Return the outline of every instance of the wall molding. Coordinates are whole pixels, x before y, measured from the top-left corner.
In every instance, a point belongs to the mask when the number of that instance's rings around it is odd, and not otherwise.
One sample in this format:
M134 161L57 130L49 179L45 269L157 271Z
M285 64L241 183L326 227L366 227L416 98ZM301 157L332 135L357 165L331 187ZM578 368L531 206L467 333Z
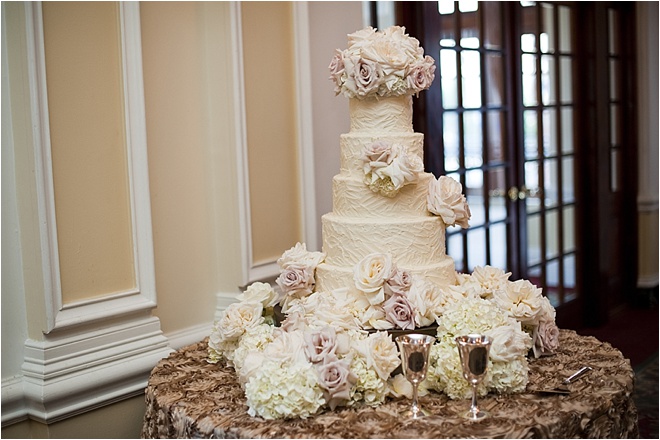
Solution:
M298 175L300 215L300 223L302 227L302 240L310 245L310 250L317 245L317 222L315 192L312 104L311 57L309 43L309 17L307 2L295 2L292 7L294 30L295 88L298 164ZM241 228L240 232L243 270L242 285L277 276L280 270L276 259L265 261L255 261L252 250L251 219L247 134L242 33L240 2L232 2L230 8L232 42L234 86L235 93L234 108L235 119L237 171L238 179L238 210Z
M25 340L21 373L2 382L2 426L30 417L44 423L60 420L142 393L151 371L158 361L170 353L169 341L162 333L159 319L150 313L156 305L156 296L148 172L140 28L139 2L118 2L122 53L126 147L132 231L135 288L73 303L63 304L58 250L45 61L45 49L42 8L40 2L25 2L25 15L29 93L35 156L36 208L40 228L39 233L45 314L41 337Z

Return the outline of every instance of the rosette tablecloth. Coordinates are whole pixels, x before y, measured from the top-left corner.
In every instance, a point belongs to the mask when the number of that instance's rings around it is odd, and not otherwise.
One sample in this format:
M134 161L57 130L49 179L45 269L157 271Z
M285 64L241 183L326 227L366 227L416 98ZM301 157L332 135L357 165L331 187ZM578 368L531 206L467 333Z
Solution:
M489 395L479 399L480 407L492 413L490 418L476 422L467 421L459 416L469 408L469 400L449 400L445 395L432 393L422 398L421 405L433 415L420 420L407 420L398 413L411 404L409 399L390 400L378 407L341 408L334 411L327 410L307 419L269 420L248 416L244 395L233 369L221 363L207 364L207 340L181 349L159 362L151 374L146 391L146 411L142 433L143 438L487 438L638 438L637 412L632 397L634 374L629 361L615 348L592 337L583 337L570 330L562 330L560 334L560 348L555 355L538 359L530 359L530 373L528 389L553 388L564 378L586 365L592 367L594 371L569 386L571 393L567 395L549 395L531 392L513 395Z

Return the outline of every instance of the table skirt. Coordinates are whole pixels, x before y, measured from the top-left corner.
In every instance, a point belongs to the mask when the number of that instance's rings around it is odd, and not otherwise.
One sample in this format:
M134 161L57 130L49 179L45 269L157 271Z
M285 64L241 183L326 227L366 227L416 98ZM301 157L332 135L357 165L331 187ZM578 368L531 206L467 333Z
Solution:
M450 400L445 395L433 392L421 398L420 404L433 415L419 420L406 420L398 414L410 405L410 399L391 399L378 407L339 408L334 411L326 410L308 419L266 420L248 415L245 397L233 369L221 363L211 364L207 363L207 340L182 348L161 361L153 370L146 389L146 411L142 432L142 438L468 438L638 438L637 412L632 398L634 374L629 361L617 349L592 337L579 336L573 331L563 329L560 333L560 347L556 355L530 360L530 368L528 390L549 387L586 365L593 367L592 372L570 386L571 393L567 395L547 395L530 392L508 395L490 394L479 399L480 407L490 412L491 417L477 422L467 421L459 416L469 408L469 400Z

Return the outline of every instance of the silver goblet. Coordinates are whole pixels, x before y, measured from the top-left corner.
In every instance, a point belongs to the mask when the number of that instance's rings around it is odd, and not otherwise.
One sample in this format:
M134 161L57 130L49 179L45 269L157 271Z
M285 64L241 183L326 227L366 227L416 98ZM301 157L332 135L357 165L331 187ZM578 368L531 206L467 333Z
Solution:
M460 336L455 339L458 349L464 378L472 385L472 399L470 408L468 412L463 416L472 420L478 420L487 417L488 413L479 409L477 403L477 386L482 381L486 374L489 356L489 352L492 341L488 336L477 334L471 334Z
M429 414L420 408L418 400L418 388L420 383L425 379L428 368L429 354L431 347L435 341L435 337L421 334L409 334L399 336L395 339L398 344L402 362L402 369L408 381L411 382L413 389L413 396L411 409L404 412L405 416L413 418L420 418Z

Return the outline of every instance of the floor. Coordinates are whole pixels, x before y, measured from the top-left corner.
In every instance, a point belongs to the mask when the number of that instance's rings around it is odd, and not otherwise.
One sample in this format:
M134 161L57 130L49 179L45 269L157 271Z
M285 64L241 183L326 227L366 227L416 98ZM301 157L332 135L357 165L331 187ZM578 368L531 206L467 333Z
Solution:
M640 438L660 438L658 428L659 401L658 362L659 340L659 309L656 301L648 308L625 308L612 316L606 325L596 328L588 328L576 330L579 334L593 336L603 342L608 342L614 347L620 350L624 356L630 360L635 373L635 387L633 395L638 411Z

